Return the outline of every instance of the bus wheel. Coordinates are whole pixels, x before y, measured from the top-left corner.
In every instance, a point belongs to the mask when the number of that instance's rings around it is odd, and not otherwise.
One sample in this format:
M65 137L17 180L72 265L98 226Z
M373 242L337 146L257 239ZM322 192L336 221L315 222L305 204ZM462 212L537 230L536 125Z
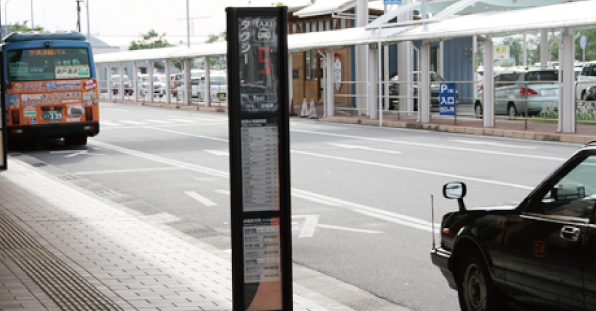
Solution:
M65 137L64 140L65 145L86 145L87 143L87 136L68 136L70 137Z

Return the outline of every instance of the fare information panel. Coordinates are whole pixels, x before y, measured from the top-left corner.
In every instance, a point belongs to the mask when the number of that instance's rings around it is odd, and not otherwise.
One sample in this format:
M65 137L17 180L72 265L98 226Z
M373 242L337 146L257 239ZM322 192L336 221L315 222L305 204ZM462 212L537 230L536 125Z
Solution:
M289 132L287 24L287 7L272 7L268 8L227 8L229 100L231 197L232 207L232 239L233 305L234 311L249 310L292 310L291 234Z

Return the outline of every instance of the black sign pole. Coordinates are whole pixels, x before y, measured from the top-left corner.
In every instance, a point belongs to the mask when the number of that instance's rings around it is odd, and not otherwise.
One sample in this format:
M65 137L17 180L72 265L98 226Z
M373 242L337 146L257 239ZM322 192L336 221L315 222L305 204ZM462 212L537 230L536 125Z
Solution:
M271 7L267 8L227 8L229 106L231 215L232 221L232 261L233 311L256 310L270 311L281 310L293 311L292 269L289 116L289 94L287 34L287 7Z
M5 75L4 70L4 53L3 48L0 52L0 94L0 157L0 171L7 170L7 137L6 122L7 120L5 114L7 113L6 109L5 96L6 92L4 80ZM2 24L1 19L1 9L0 12L0 25ZM4 26L8 29L8 25ZM0 33L4 34L4 30Z

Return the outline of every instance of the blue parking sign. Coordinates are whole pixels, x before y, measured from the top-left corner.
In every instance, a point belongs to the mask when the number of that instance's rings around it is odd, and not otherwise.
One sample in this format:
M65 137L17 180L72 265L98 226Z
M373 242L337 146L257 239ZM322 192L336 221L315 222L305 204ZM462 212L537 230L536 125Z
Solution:
M440 94L439 98L440 108L440 115L455 115L455 83L440 83Z

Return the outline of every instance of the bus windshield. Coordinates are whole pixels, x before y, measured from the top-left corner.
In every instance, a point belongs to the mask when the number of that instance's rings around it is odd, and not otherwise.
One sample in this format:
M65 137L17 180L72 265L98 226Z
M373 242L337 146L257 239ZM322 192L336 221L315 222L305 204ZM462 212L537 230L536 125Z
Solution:
M27 81L50 80L78 79L91 78L89 54L88 50L84 48L57 48L55 49L33 49L11 50L7 51L8 77L8 81Z

